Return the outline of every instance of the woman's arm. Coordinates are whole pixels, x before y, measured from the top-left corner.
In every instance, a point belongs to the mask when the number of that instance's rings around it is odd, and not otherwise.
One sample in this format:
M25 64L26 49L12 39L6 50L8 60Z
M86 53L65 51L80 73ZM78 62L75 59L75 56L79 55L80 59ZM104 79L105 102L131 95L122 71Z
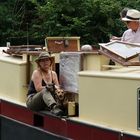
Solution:
M39 70L35 70L32 75L32 80L34 83L35 88L37 92L39 92L46 87L44 86L42 86L42 76Z
M57 89L61 88L60 87L57 75L55 71L52 71L53 81L55 85L55 88Z

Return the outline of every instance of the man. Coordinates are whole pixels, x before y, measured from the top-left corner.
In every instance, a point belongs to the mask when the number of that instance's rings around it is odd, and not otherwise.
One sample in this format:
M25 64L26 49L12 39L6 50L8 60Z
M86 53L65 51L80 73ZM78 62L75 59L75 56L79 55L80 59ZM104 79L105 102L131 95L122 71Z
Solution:
M138 43L136 44L140 43L140 11L133 9L129 9L131 10L128 10L126 15L123 19L122 17L122 21L124 21L126 23L128 30L126 30L123 34L121 41L129 43Z
M122 9L120 13L120 17L121 19L125 17L127 13L127 11L131 8L126 7ZM111 37L110 41L119 40L121 40L122 37L112 36Z

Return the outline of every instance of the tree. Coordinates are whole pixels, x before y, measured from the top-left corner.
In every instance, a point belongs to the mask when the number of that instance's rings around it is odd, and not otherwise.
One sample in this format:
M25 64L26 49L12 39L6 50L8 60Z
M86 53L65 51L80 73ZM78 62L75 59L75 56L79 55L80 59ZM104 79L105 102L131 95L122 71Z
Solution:
M103 0L105 1L99 0L76 0L78 1L72 0L60 0L58 3L58 0L48 0L42 7L42 5L37 7L39 16L38 25L40 25L40 23L44 23L41 25L44 27L40 27L40 31L48 36L80 36L82 41L82 44L88 43L92 44L96 44L99 42L107 42L109 39L109 32L111 28L111 27L115 27L115 23L113 18L118 17L119 17L119 11L120 3L115 1L116 0L109 1L111 0ZM114 11L116 12L111 12Z
M98 43L103 43L108 42L111 34L118 36L121 36L126 27L124 23L120 19L119 12L125 7L140 9L140 0L136 0L132 1L128 0L117 0L119 1L113 0L77 0L7 0L1 1L0 10L0 30L2 34L0 35L1 39L0 44L5 44L6 41L10 41L13 45L22 44L27 44L27 36L30 44L44 44L44 40L46 36L81 36L81 44L89 44L93 45L98 46Z

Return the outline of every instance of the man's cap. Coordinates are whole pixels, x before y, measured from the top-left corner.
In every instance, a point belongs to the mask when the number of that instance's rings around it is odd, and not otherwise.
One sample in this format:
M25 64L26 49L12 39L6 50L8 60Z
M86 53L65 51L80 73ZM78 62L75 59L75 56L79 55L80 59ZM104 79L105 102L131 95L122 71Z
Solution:
M123 19L122 17L122 21L139 21L140 19L140 11L134 9L129 9L131 10L128 10L126 15Z

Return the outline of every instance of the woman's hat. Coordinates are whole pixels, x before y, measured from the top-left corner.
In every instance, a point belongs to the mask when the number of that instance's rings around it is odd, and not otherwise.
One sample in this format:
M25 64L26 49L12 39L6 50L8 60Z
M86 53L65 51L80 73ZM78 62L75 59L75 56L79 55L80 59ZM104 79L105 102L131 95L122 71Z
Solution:
M52 56L51 58L51 55L47 52L41 52L38 57L38 58L35 59L35 62L40 62L38 61L44 59L48 58L52 61L51 62L54 60Z
M140 19L140 11L134 9L129 9L131 10L128 10L126 15L123 19L122 17L122 21L139 21Z

